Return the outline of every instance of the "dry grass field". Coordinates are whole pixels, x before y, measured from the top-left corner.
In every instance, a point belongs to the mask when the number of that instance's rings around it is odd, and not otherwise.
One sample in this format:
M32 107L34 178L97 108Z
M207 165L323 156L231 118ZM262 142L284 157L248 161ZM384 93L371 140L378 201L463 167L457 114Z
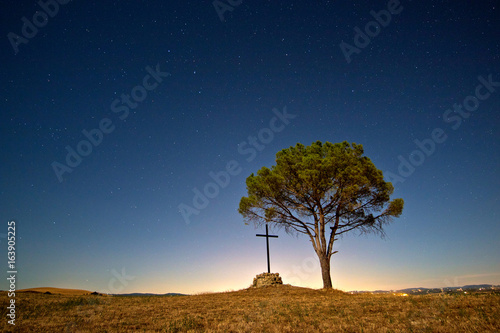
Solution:
M1 303L2 319L0 331L5 332L236 332L451 332L500 332L500 294L480 293L450 295L440 294L416 296L373 295L369 294L351 295L336 291L315 290L284 285L277 287L268 287L231 292L172 297L167 296L135 297L51 294L24 292L16 293L16 327L7 324L6 310L8 299L6 292L2 292Z

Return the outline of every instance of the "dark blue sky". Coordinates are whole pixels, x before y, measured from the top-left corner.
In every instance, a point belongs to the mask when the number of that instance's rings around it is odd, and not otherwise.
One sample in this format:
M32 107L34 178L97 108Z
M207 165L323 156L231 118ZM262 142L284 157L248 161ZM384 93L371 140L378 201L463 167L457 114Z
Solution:
M266 269L264 240L256 237L254 226L245 226L237 210L239 199L245 195L245 178L263 166L272 166L277 151L300 142L307 145L316 140L335 142L346 141L364 144L365 153L396 187L394 196L405 199L404 215L386 229L387 238L350 235L335 244L340 251L332 259L333 286L344 290L456 285L471 283L500 283L499 239L500 91L500 4L496 1L400 1L325 1L317 3L295 1L221 2L234 4L221 21L211 1L194 2L136 1L72 2L44 8L34 1L4 1L0 6L2 35L0 132L2 147L0 206L1 236L5 236L9 219L17 223L18 288L53 286L117 292L194 292L245 288L255 275ZM322 286L318 262L308 240L276 231L280 238L271 240L272 270L282 273L285 283L318 288ZM192 203L196 192L207 189L212 197ZM340 46L344 41L352 52L346 57ZM229 165L233 174L226 179L220 175ZM68 151L87 156L71 157L66 161ZM385 26L376 25L373 10ZM214 185L213 174L220 174L219 185ZM366 28L371 36L355 36Z

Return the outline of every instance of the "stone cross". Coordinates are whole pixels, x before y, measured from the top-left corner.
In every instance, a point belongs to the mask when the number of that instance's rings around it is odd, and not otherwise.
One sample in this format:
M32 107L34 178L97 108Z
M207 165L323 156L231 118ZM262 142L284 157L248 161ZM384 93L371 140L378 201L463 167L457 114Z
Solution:
M256 234L256 236L262 237L266 237L267 255L267 261L268 273L270 273L270 263L269 246L269 237L275 238L279 238L278 237L277 235L269 235L268 230L268 226L266 223L266 234Z

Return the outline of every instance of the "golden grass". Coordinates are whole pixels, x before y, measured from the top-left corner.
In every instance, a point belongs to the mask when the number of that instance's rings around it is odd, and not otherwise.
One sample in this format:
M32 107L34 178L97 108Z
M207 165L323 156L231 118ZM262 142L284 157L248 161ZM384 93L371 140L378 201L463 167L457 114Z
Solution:
M351 295L336 291L314 290L285 286L240 290L242 291L186 296L119 297L51 295L32 293L16 293L16 326L14 330L7 324L6 309L8 298L2 292L1 305L2 321L0 331L38 332L260 332L500 332L500 294L491 294L444 295L440 294L404 297L389 295L373 295L369 294Z

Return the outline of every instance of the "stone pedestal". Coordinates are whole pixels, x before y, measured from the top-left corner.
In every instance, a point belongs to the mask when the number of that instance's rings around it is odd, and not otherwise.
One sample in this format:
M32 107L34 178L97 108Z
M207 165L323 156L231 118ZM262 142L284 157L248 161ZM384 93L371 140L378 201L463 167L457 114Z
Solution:
M282 285L283 283L281 278L278 273L261 273L263 274L259 274L254 278L253 282L252 287L260 287L274 285Z

